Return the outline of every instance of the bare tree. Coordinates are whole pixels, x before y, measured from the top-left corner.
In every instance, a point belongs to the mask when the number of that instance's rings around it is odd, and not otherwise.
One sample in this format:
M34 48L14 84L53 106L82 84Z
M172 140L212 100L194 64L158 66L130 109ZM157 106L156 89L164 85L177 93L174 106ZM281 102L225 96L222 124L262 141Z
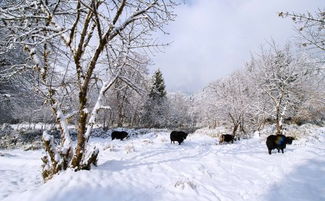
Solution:
M262 49L260 54L253 56L244 69L238 70L229 76L211 83L200 94L196 95L196 99L201 103L198 106L200 113L200 120L204 125L208 125L214 127L220 122L232 125L232 131L234 135L239 131L243 134L256 130L260 130L267 121L275 122L277 133L282 133L282 125L285 119L292 122L296 118L300 121L316 120L323 118L324 111L323 96L324 92L323 85L321 70L317 61L306 54L299 54L293 51L288 44L285 48L280 48L273 42L268 49Z
M40 79L37 90L45 96L56 117L62 133L60 145L54 146L52 137L45 132L43 136L46 154L43 158L43 179L48 179L58 172L70 167L76 170L90 169L92 164L96 165L98 153L98 149L87 148L87 143L100 110L110 108L102 104L105 93L119 78L132 85L129 79L121 74L127 62L127 56L131 53L123 50L133 50L154 45L150 33L157 30L162 30L163 25L174 18L172 11L175 3L170 0L123 0L119 1L111 0L102 1L92 0L63 1L57 0L30 0L2 6L0 10L0 21L10 34L5 39L8 47L19 45L23 46L32 62L29 68L38 73ZM77 145L73 151L68 128L68 119L76 116L77 138ZM89 92L91 87L101 79L100 90L92 108L89 104ZM70 109L71 97L75 97L77 101L77 111ZM108 60L108 64L103 62Z
M39 107L35 104L42 104L42 99L33 89L33 85L37 80L34 75L32 70L28 69L25 69L26 63L28 62L27 57L20 46L9 50L5 48L5 47L0 40L0 122L10 122L27 121L33 119L30 111L33 111ZM4 31L0 24L0 38L5 37L9 34ZM33 116L38 116L34 111Z
M147 67L149 63L149 58L145 57L144 55L134 54L132 58L131 55L128 55L128 60L124 68L120 73L119 77L108 92L105 99L109 104L111 106L110 113L115 115L110 118L110 124L113 126L117 124L117 126L130 125L134 125L135 121L139 121L140 109L143 105L144 101L144 97L142 96L146 93L148 86ZM125 80L127 77L127 83ZM140 98L143 101L139 101Z
M243 131L241 132L246 133L245 126L244 128L245 122L245 118L249 108L250 104L250 97L249 90L246 84L247 83L246 78L242 72L238 71L233 73L232 75L226 78L222 79L210 84L208 88L209 93L212 97L211 101L213 102L216 112L216 117L217 115L219 121L229 122L232 126L232 134L236 135L238 130Z
M293 55L288 45L282 49L279 48L273 43L269 50L262 50L261 55L256 58L252 58L252 59L248 66L248 70L250 77L254 80L260 91L260 98L266 98L267 96L270 101L265 101L264 104L268 104L273 108L272 113L276 123L276 133L282 133L282 125L284 117L291 113L291 115L296 112L300 104L304 101L306 92L304 87L308 79L311 79L315 69L308 60L308 57L301 55L299 57Z
M296 29L302 41L302 46L307 47L315 48L320 50L323 54L325 50L325 10L323 9L319 9L318 11L313 14L309 12L305 13L298 13L280 12L278 15L281 17L286 17L291 18L296 25Z
M192 104L191 100L192 101L191 97L188 96L184 94L177 92L179 93L170 93L167 95L168 105L168 118L166 118L166 125L173 128L186 128L195 126L193 122L194 120L194 111L191 111Z

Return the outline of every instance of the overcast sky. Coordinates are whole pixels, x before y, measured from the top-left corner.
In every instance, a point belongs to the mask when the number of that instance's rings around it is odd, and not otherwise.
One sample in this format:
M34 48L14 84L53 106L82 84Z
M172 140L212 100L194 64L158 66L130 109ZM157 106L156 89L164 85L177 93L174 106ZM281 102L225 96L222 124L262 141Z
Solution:
M210 82L224 76L228 75L236 69L242 68L245 62L249 60L251 53L257 52L261 44L264 44L272 39L281 44L290 41L294 42L295 33L293 29L293 23L288 19L279 18L276 14L280 11L300 12L315 11L319 8L325 8L325 0L189 0L185 5L179 6L176 11L177 15L176 20L166 27L170 35L162 37L162 41L173 41L172 45L164 49L164 53L158 53L153 59L154 65L149 68L152 71L158 68L163 72L168 91L179 91L187 93L192 93L197 92L204 87Z

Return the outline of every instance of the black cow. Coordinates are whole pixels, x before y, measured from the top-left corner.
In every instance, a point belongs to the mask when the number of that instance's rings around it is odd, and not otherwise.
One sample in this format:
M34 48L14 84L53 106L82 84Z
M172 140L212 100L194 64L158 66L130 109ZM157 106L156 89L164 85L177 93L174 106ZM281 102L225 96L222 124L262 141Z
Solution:
M281 134L278 135L271 135L267 137L266 143L268 150L268 151L271 156L271 152L273 149L277 149L279 153L280 151L281 150L283 154L284 152L285 147L286 149L286 144L290 144L290 141L292 144L292 140L287 140L287 137Z
M296 139L295 137L287 136L286 137L286 143L288 144L292 144L292 141Z
M224 143L233 143L235 138L234 139L234 135L228 134L222 134L219 139L219 144Z
M173 144L175 140L176 141L180 144L179 145L187 138L188 135L189 134L182 131L172 131L170 135L171 144L172 142Z
M113 131L111 135L112 140L117 139L123 140L123 139L128 137L128 133L125 131Z

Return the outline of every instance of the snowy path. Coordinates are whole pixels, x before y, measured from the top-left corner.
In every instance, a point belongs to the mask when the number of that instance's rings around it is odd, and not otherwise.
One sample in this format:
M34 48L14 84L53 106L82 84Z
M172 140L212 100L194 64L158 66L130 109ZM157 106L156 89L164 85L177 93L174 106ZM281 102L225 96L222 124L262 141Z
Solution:
M276 154L268 155L264 140L258 139L243 140L235 144L223 145L216 145L215 139L204 135L192 135L180 146L169 143L168 133L147 134L139 138L130 139L126 141L112 141L108 139L94 139L92 143L100 147L99 166L91 171L72 172L68 171L62 174L45 184L41 184L40 171L40 151L24 152L16 150L5 156L0 157L0 200L63 201L101 201L148 201L155 200L159 201L194 200L228 201L233 200L264 201L282 200L295 201L304 200L317 201L325 200L325 129L319 129L320 139L287 146L285 154Z

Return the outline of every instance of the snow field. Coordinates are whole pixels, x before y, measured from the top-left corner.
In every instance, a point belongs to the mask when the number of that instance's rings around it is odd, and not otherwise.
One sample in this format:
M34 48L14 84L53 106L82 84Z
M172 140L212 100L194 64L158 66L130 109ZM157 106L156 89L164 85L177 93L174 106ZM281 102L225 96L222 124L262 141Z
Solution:
M321 128L314 131L315 135L309 139L297 141L287 147L284 154L279 154L273 151L272 155L268 155L264 137L239 141L234 144L218 145L216 139L201 133L190 134L182 145L170 144L169 132L154 132L122 141L116 140L93 138L91 144L96 146L100 149L98 166L90 171L84 171L74 172L70 170L62 173L43 185L40 174L41 168L41 151L34 151L24 152L19 150L9 151L1 151L4 156L0 157L0 200L9 201L25 200L36 201L120 201L147 201L206 200L238 201L243 200L255 201L289 200L307 200L316 201L325 200L325 129Z
M5 151L0 151L0 200L12 194L13 193L18 194L23 192L27 190L35 190L38 186L42 184L41 171L41 162L40 158L41 156L41 151L28 151L28 152L20 150L16 150L12 151L7 150Z

